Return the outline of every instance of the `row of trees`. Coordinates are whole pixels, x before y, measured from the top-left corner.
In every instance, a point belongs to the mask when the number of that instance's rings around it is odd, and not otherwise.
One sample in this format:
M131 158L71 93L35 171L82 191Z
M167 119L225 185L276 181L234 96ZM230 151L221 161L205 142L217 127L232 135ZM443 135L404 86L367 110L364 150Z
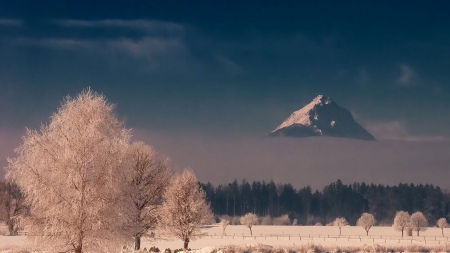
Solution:
M217 215L242 216L249 211L259 216L279 217L288 214L291 220L296 219L300 225L313 225L318 222L325 224L332 222L338 217L344 217L351 225L355 225L361 214L365 212L373 214L379 224L391 224L398 210L404 210L410 213L422 211L430 222L435 223L440 217L447 217L450 213L450 194L437 186L427 185L400 184L396 186L389 186L360 183L356 183L345 185L339 180L326 186L321 190L314 191L308 186L297 190L290 184L282 184L273 182L257 181L251 183L245 180L240 183L236 180L228 184L215 186L209 183L201 185L206 193L207 199L211 204L213 212Z
M393 229L396 231L401 231L404 236L404 230L408 228L413 229L411 230L417 231L417 236L419 236L419 231L423 231L427 230L428 224L428 219L424 216L422 212L416 212L411 215L407 212L403 211L398 211L394 219ZM444 236L444 231L443 233L444 228L448 227L449 225L447 222L446 218L441 218L437 220L436 225L441 228L442 236Z
M200 233L199 226L211 221L212 213L205 199L205 192L200 189L195 176L191 170L186 170L181 174L176 174L171 171L169 161L158 155L152 148L141 142L132 143L130 132L114 114L114 105L108 103L105 97L87 89L75 98L67 98L57 112L51 116L49 125L44 125L38 130L28 130L21 146L16 149L17 156L9 161L6 178L5 198L6 220L13 234L16 228L27 225L28 234L34 238L38 246L48 248L53 252L103 252L129 241L134 237L136 250L140 249L140 239L152 229L159 228L168 235L182 239L186 249L190 240Z
M395 231L401 231L404 236L404 230L409 228L410 229L417 232L417 236L419 236L419 231L426 231L428 226L428 221L425 217L422 212L416 212L410 216L408 212L402 211L398 211L395 216L394 223L392 226ZM376 219L372 214L368 213L363 213L357 221L357 225L362 227L366 231L366 235L368 235L369 231L376 223ZM248 213L240 218L240 223L250 229L250 234L252 235L252 226L258 224L258 216L252 213ZM342 227L348 226L348 223L344 217L338 217L330 224L339 228L339 236L341 234ZM442 236L444 236L443 229L449 226L445 218L442 218L437 221L437 225L442 231ZM230 221L226 218L221 218L220 224L223 230L223 234L225 234L225 228L229 225Z

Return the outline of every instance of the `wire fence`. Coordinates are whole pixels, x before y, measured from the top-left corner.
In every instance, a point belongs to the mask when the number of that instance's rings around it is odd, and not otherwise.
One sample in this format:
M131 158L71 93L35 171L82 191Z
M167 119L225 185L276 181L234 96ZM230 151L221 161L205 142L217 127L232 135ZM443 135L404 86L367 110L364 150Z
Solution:
M231 234L204 233L203 238L220 239L232 239L255 240L259 239L284 240L311 241L324 241L347 242L383 243L407 243L414 244L412 243L435 244L439 245L442 244L450 244L450 237L441 236L443 237L435 236L393 236L371 235L366 236L360 235L331 235L309 234L263 234L257 235L239 234L235 233Z

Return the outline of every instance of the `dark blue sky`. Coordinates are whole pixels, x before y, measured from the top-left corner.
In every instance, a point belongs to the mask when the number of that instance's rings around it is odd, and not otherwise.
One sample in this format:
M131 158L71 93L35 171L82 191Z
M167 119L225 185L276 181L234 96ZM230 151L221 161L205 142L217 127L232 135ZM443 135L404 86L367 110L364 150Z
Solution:
M446 1L148 1L0 1L0 136L3 140L0 153L10 155L13 148L18 145L25 126L36 128L55 111L63 97L76 94L88 86L105 95L111 102L116 103L119 115L145 139L173 159L176 166L214 167L225 147L224 140L261 139L295 110L299 109L319 94L327 95L352 112L357 120L382 142L400 141L400 145L423 145L423 154L435 149L442 150L450 137L450 85L450 2ZM217 153L202 154L201 140L216 145ZM254 171L261 165L242 160L230 166L238 167L244 164ZM440 170L446 167L447 159L428 157L442 162L433 166ZM204 154L210 158L211 163L197 164L189 160L200 160ZM369 146L359 157L378 152L377 148ZM199 147L198 154L189 155L193 142ZM408 169L411 165L392 162L392 166ZM408 160L408 151L396 148L395 152L407 153L402 159ZM170 144L172 139L192 140ZM330 163L348 166L345 160ZM213 175L201 179L214 180Z

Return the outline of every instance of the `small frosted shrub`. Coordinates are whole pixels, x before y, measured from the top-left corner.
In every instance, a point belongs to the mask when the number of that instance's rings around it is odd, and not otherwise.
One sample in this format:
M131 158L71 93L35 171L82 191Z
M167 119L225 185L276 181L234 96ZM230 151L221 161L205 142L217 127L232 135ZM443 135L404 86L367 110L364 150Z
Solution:
M160 252L159 248L154 246L150 248L149 251L150 252Z

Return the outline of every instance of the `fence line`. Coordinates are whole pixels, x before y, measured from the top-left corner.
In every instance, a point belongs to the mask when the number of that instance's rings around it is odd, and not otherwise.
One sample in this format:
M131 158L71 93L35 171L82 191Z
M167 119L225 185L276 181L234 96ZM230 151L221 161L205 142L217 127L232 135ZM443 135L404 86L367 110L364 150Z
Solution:
M248 239L252 239L256 240L258 238L270 239L283 240L291 240L310 241L316 239L326 241L357 241L361 242L384 243L398 243L405 242L412 243L439 244L446 244L450 241L450 237L428 236L393 236L371 235L367 236L355 235L332 235L310 234L268 234L250 235L242 233L225 234L221 234L217 235L217 233L212 234L204 233L203 236L207 238L216 239L238 239L242 238L243 240Z

